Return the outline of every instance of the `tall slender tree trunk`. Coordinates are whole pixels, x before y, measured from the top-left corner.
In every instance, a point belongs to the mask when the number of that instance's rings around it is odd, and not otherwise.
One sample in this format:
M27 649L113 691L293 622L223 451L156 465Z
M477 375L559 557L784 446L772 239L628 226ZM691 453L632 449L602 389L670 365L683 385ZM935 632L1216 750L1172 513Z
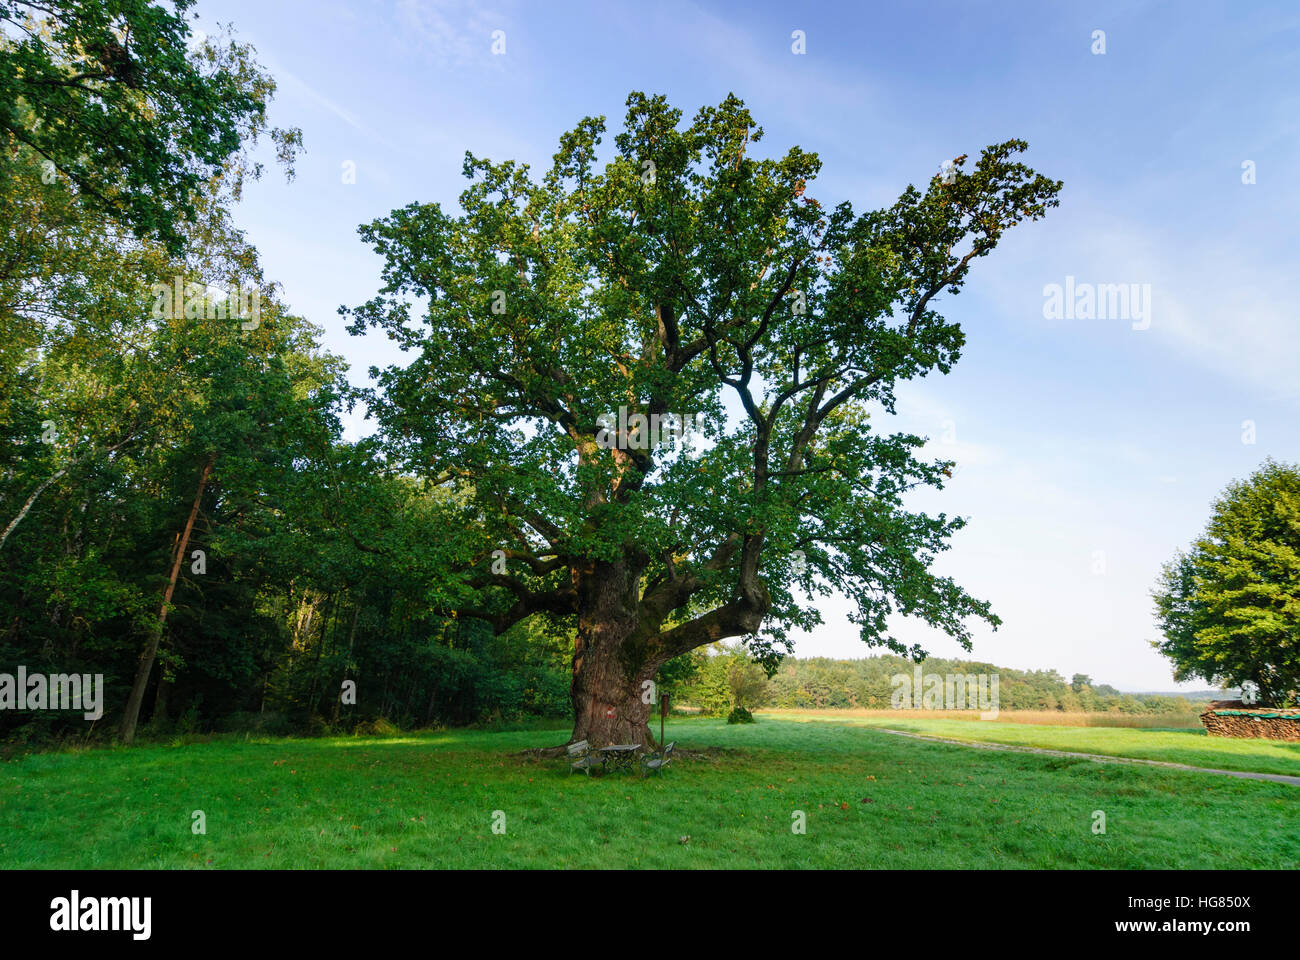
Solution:
M347 678L347 664L345 663L344 676L340 681L334 704L331 723L338 724L341 706L342 684ZM354 614L349 636L348 657L349 663L353 653L357 622L359 614L359 604L354 609Z
M94 452L93 445L86 453L67 464L41 483L25 502L18 513L6 526L0 533L0 549L2 549L10 535L27 515L38 498L43 494L45 490L66 474L71 469L88 459ZM126 443L133 437L136 427L132 426L124 439L108 447L105 452L110 455Z
M317 696L320 678L320 665L328 633L330 618L334 611L336 604L336 594L328 594L325 601L325 610L321 618L321 634L318 640L316 654L313 664L311 683L311 690L308 700L308 719L316 714Z
M156 623L151 628L149 638L140 657L134 683L125 708L120 730L121 739L128 744L133 741L145 692L165 626L166 615L176 586L180 568L200 506L202 496L215 462L215 452L209 457L202 471L193 505L177 546L170 573Z
M9 536L28 513L35 502L46 489L67 473L67 467L60 469L40 484L23 505L18 513L0 533L0 549L2 549Z
M164 663L160 668L160 673L155 695L153 710L151 716L151 722L165 720L167 716L168 692L169 683L167 667Z
M166 720L168 711L169 671L165 661L159 666L159 676L155 691L155 695L152 712L150 716L150 722L155 723L161 720ZM173 551L178 548L182 532L177 530L174 538ZM166 639L164 634L160 639L158 650L162 649L162 642Z

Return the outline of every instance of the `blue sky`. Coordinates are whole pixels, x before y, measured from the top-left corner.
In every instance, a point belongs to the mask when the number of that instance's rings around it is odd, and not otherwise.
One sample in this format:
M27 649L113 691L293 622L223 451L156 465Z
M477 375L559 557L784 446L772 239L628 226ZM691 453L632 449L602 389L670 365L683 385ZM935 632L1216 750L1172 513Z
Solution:
M229 20L280 82L272 122L302 127L306 150L292 184L272 173L249 190L237 215L291 307L325 329L325 347L348 358L358 382L369 366L402 359L382 336L350 337L336 310L369 299L378 287L379 261L356 237L356 226L416 200L455 204L464 152L547 167L559 136L583 116L602 114L617 128L629 90L663 93L688 116L734 91L748 103L774 153L796 144L821 155L824 171L810 192L828 206L847 199L859 210L889 204L908 183L923 185L945 160L1015 136L1029 141L1028 164L1065 183L1061 206L1042 222L1017 229L975 269L964 292L943 305L968 333L967 351L953 372L902 388L897 427L933 438L932 451L960 464L948 490L918 498L915 505L970 518L938 567L993 604L1005 626L976 634L974 656L1006 666L1080 672L1129 690L1174 689L1169 664L1148 647L1155 635L1149 593L1162 562L1201 531L1216 492L1266 459L1300 460L1300 329L1294 292L1300 242L1300 8L1288 3L763 3L461 3L436 0L327 0L319 3L199 0L200 30ZM1121 318L1047 319L1044 286L1074 283L1150 285L1149 328ZM799 655L867 655L840 603L825 604L826 627L797 641ZM947 657L960 652L953 640L900 622L897 635ZM794 30L805 32L806 54L792 53ZM505 54L491 53L496 30L504 31ZM1254 423L1255 443L1243 443L1244 421ZM356 183L342 182L348 162L355 164Z

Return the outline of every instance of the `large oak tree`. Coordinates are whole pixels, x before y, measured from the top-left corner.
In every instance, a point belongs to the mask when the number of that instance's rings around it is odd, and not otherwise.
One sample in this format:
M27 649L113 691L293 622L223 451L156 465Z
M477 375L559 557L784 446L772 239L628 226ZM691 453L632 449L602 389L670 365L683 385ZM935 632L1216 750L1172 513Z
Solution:
M896 383L952 367L964 343L963 331L936 310L940 295L959 291L974 260L991 252L1009 226L1043 217L1062 187L1015 160L1027 144L1014 140L986 148L972 165L961 156L922 191L910 186L890 208L855 215L848 202L827 210L810 191L820 160L796 146L778 158L755 155L762 131L736 96L700 110L689 125L662 98L633 93L611 157L598 163L604 118L586 118L562 138L551 169L537 179L526 165L466 157L460 213L417 202L359 230L385 260L383 288L372 301L350 310L353 332L380 327L415 359L380 371L371 402L398 462L451 489L437 575L427 586L430 608L487 621L498 631L536 615L576 624L572 680L575 741L650 743L648 686L664 662L714 640L745 636L759 659L779 656L790 629L820 622L812 597L838 591L854 601L863 640L915 655L888 632L892 613L918 617L970 647L968 618L998 622L987 605L929 568L963 520L908 511L905 494L919 485L942 487L952 464L920 460L921 437L875 430L873 417L893 413ZM652 418L694 417L695 443L662 442Z

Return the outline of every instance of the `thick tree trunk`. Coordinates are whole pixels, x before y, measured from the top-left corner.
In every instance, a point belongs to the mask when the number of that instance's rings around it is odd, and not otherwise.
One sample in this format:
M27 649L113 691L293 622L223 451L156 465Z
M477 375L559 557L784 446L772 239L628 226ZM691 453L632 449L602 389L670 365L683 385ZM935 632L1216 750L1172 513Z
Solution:
M659 693L651 685L660 667L670 659L710 642L757 632L771 606L771 598L756 571L762 535L733 538L709 561L714 568L722 567L738 549L741 553L740 580L735 597L721 606L684 623L662 629L668 614L685 605L700 583L693 577L671 578L643 597L641 580L649 557L632 555L613 562L595 562L572 573L578 621L570 696L575 718L572 741L587 740L594 748L622 742L651 747L655 744L648 722Z
M636 744L653 749L655 742L648 723L652 704L648 703L646 681L652 681L660 664L637 634L636 606L639 570L624 561L616 564L599 564L579 577L579 615L570 695L575 721L571 742L586 740L593 748L614 744Z
M589 650L582 658L575 658L575 668L571 692L575 721L571 742L587 740L593 748L614 744L638 744L650 749L654 748L655 741L649 726L652 705L643 701L644 682L653 680L657 667L646 664L629 668L617 649L598 648Z

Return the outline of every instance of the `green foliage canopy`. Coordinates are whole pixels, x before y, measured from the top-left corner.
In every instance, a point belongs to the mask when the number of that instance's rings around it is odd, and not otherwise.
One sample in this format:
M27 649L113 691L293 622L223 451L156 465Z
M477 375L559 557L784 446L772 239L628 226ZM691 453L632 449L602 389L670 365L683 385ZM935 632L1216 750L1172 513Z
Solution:
M139 236L159 239L174 256L184 248L180 223L195 219L193 197L239 148L251 128L264 123L265 103L275 87L268 77L239 63L232 65L194 45L185 16L194 0L175 0L167 6L145 0L51 0L39 3L23 0L0 0L0 131L72 180L85 203L129 227ZM297 131L274 131L282 157L293 152L301 140Z
M489 620L498 630L535 613L573 614L583 603L575 584L605 564L634 586L627 615L637 623L631 643L658 662L724 637L756 634L750 649L771 662L792 626L812 627L820 615L796 595L841 592L854 600L863 639L902 651L885 622L893 612L916 616L969 644L968 616L998 623L988 606L928 568L962 519L908 512L903 497L918 484L942 487L952 465L914 457L922 437L873 431L872 411L892 413L897 382L952 367L964 342L962 330L935 309L941 294L959 292L973 262L991 252L1007 229L1055 207L1060 186L1015 160L1027 144L1014 140L985 149L972 167L957 157L953 177L933 177L924 191L909 186L894 206L858 215L847 202L827 211L809 190L821 161L796 146L779 158L752 155L764 132L736 96L700 110L689 124L662 98L633 93L611 159L598 165L604 118L586 118L562 138L551 169L535 179L526 165L466 157L459 214L416 202L360 229L385 261L383 289L369 303L348 310L354 333L377 327L415 357L410 363L372 371L381 385L370 397L396 461L465 493L446 545L446 575L430 587L431 600ZM623 408L632 416L689 415L703 425L701 448L601 443L602 420ZM507 570L489 568L497 549L505 552ZM728 397L742 414L732 423L725 413Z
M1176 680L1198 677L1231 686L1254 682L1262 703L1283 706L1295 700L1300 687L1300 467L1269 460L1248 479L1232 483L1214 503L1211 518L1203 535L1164 567L1154 596L1158 621L1165 638L1153 645L1174 662Z

